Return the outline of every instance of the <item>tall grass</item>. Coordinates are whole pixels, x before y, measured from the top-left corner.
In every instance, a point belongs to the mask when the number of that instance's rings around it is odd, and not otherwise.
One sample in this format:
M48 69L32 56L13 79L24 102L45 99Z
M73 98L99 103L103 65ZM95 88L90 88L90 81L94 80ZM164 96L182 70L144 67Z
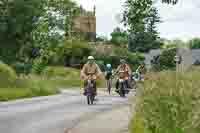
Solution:
M200 133L200 81L199 83L200 75L200 71L196 70L191 71L183 73L176 74L175 72L167 71L148 75L148 80L144 84L139 87L137 94L136 107L133 119L130 123L130 129L131 133Z

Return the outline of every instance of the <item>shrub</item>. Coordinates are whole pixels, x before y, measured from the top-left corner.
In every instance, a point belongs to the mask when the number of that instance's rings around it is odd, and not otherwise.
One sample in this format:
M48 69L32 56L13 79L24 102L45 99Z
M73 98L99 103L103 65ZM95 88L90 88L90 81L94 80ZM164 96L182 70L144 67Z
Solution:
M17 74L22 74L20 73L29 74L31 72L32 66L31 64L21 63L23 62L18 62L14 64L14 68Z
M176 65L174 61L174 58L176 54L176 48L172 48L174 49L168 49L164 50L160 56L159 55L157 59L156 57L152 62L153 70L157 71L166 70L170 70L168 69L172 70L175 69Z
M32 68L32 72L37 74L41 74L44 70L46 68L47 64L46 62L43 62L41 58L39 58L35 60L34 61Z
M9 66L8 65L1 62L0 63L0 80L1 84L0 82L0 87L7 87L14 83L17 77L15 71Z
M193 72L187 72L183 74L178 74L176 79L176 73L168 71L159 73L155 75L147 75L150 77L148 81L145 81L144 85L141 86L137 93L136 107L135 110L136 112L131 122L130 127L131 133L199 133L200 129L200 116L199 112L200 106L200 93L199 89L200 83L198 82L199 78L199 74L200 74L198 70L194 70ZM142 126L145 129L140 130Z

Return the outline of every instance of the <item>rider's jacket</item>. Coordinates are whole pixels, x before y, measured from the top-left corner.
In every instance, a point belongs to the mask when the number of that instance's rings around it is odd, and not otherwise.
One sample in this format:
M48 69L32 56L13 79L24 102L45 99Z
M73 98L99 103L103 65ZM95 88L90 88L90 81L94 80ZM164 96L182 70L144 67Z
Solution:
M98 77L100 76L102 72L101 71L99 67L96 63L91 63L93 64L86 63L83 67L81 71L81 76L83 79L88 76L90 75Z
M117 72L119 77L122 78L129 78L129 77L131 74L131 70L128 64L122 64L120 65L119 65L116 71Z

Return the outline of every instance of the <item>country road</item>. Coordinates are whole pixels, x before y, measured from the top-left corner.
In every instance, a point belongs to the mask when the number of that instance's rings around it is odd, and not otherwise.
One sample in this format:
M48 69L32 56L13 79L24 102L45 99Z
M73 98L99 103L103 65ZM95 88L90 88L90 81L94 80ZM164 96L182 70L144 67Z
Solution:
M0 103L0 133L126 133L127 128L130 116L130 112L129 107L128 98L121 98L116 95L109 96L106 92L103 91L98 93L98 100L95 105L89 106L86 103L86 98L79 93L81 92L74 90L64 90L61 94L53 96L35 98L31 99L19 100L10 102L6 102Z

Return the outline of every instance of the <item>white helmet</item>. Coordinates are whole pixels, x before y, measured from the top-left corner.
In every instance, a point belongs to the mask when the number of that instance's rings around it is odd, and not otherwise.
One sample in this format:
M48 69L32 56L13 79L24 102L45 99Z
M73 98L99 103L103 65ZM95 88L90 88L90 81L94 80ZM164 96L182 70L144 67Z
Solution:
M111 68L111 64L107 64L107 66L106 64L107 68Z
M94 60L94 57L92 56L88 56L88 60Z

